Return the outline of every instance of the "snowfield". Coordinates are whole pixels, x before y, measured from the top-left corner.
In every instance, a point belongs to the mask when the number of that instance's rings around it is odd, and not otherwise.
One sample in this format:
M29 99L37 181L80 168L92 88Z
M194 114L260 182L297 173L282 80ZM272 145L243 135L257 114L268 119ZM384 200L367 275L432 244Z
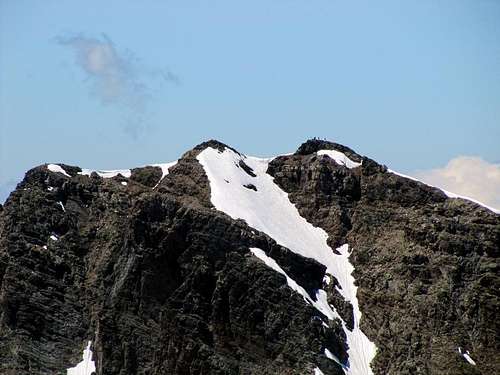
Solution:
M326 292L318 289L315 302L310 296L304 296L300 286L286 275L281 268L260 249L252 249L253 254L274 270L285 275L289 286L303 296L306 301L313 304L330 319L339 318L342 322L347 338L349 361L343 365L346 373L352 375L372 375L370 364L376 353L376 347L359 328L361 316L356 295L356 287L351 273L354 269L348 258L349 252L347 243L339 248L340 255L335 254L327 244L328 234L320 228L315 227L304 219L288 198L288 195L275 184L272 177L266 173L267 167L270 160L240 155L228 149L222 152L212 148L207 148L196 157L204 168L209 180L211 189L211 202L219 210L224 212L235 219L243 219L252 227L267 234L279 244L305 257L313 258L327 267L327 273L337 278L341 287L339 291L345 299L352 303L354 315L354 328L351 332L333 307L327 303ZM349 168L357 166L344 155L343 157L335 153L331 156L336 162ZM252 177L239 166L240 160L248 165L256 176ZM250 184L254 185L257 191L243 187ZM322 373L317 368L315 373Z

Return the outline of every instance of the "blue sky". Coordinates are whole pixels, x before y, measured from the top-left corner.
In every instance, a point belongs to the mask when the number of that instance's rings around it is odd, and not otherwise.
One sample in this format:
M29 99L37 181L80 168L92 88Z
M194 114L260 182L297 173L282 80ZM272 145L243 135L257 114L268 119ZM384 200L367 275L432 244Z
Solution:
M486 163L500 163L500 0L329 1L255 0L250 2L220 1L54 1L0 0L0 203L28 168L47 162L60 162L98 169L124 168L172 160L204 139L217 138L246 153L262 156L294 151L302 141L315 136L337 141L404 173L442 168L455 157L474 156Z

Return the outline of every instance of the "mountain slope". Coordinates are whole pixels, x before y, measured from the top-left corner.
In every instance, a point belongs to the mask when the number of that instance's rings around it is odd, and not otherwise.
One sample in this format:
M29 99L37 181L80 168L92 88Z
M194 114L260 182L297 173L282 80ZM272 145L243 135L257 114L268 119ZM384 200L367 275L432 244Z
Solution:
M344 146L329 142L313 140L304 143L295 154L268 159L250 158L217 141L206 142L185 153L177 162L107 173L63 165L44 165L30 170L0 212L0 374L30 374L63 373L79 364L85 347L94 354L85 365L95 365L98 374L490 374L500 371L500 340L498 336L500 216L464 199L449 199L442 191L388 172L386 168ZM87 374L82 364L73 374Z

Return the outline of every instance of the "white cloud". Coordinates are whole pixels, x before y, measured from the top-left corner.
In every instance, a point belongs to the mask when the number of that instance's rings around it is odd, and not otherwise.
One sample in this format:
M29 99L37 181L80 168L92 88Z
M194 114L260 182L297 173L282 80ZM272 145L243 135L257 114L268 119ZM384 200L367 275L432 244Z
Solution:
M146 116L148 103L152 100L155 91L162 82L168 81L178 84L180 79L171 72L164 69L149 69L142 65L131 51L119 51L109 37L103 35L99 38L88 37L81 35L67 37L57 37L56 40L59 44L73 49L76 63L87 76L90 83L90 93L104 104L118 104L129 111L125 115L127 119L125 129L134 135L144 127L143 122Z
M459 156L449 161L445 167L431 170L417 171L414 176L427 184L439 187L457 194L475 199L489 206L500 209L500 164L493 164L486 161L479 157L469 156Z

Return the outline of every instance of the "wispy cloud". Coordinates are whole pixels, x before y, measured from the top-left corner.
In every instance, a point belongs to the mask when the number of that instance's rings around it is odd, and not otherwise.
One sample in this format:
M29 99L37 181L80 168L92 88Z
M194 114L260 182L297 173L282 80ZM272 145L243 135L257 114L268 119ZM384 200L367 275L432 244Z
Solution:
M449 161L445 167L426 171L417 171L414 175L422 181L460 195L469 197L495 208L500 209L500 164L494 164L486 161L479 157L469 156L460 156Z
M87 76L90 93L104 105L117 105L127 110L124 130L136 137L144 127L148 112L148 106L158 92L164 82L179 84L179 78L173 73L166 69L151 68L144 66L136 56L129 50L119 50L108 36L103 33L99 39L79 34L70 36L60 36L55 39L60 45L71 48L75 54L75 62Z

